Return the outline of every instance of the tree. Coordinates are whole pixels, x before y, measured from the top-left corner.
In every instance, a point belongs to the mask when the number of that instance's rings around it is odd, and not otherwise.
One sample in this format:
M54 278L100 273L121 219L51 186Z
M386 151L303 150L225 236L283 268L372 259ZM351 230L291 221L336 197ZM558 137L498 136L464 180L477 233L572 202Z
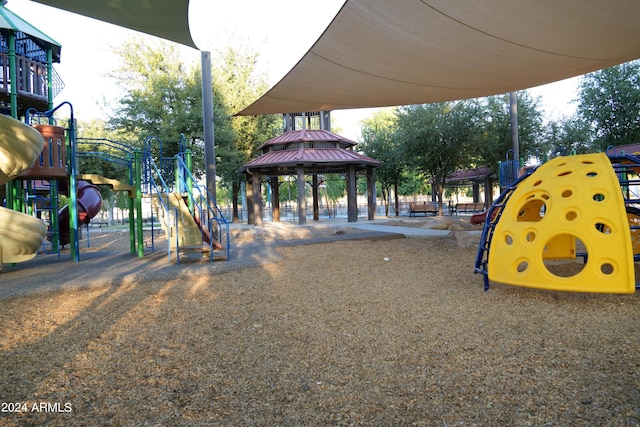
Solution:
M543 136L545 151L550 157L554 157L558 155L569 155L572 153L581 154L588 153L593 151L589 125L575 116L570 117L563 117L558 120L550 121L546 126Z
M594 137L595 148L604 150L611 145L622 145L638 142L640 138L640 61L634 61L587 74L579 82L577 112L580 117L590 124Z
M406 163L400 155L400 149L395 139L395 135L397 130L396 115L394 111L385 110L374 113L371 118L367 119L362 122L362 142L358 147L368 156L382 162L382 164L376 171L376 179L381 183L383 200L385 205L385 215L389 215L390 190L393 186L395 196L396 216L399 215L399 211L398 188L402 181L403 177L402 173L406 168Z
M485 166L495 170L500 161L504 161L508 150L512 149L510 118L510 110L509 94L502 94L488 97L481 99L481 119L482 133L475 150L474 160L468 167ZM538 108L539 98L533 99L527 91L518 92L517 108L518 112L518 133L520 157L525 159L530 156L541 157L545 154L542 144L544 140L540 137L543 127L542 111Z
M226 113L215 117L216 127L220 123L227 123L231 126L229 137L223 142L217 142L217 156L221 160L218 165L218 172L224 184L231 188L234 221L238 220L238 201L242 179L236 172L238 168L258 154L258 146L275 136L281 128L279 118L274 115L243 117L229 117L229 115L239 111L267 90L267 80L256 68L258 52L242 47L239 48L228 47L225 51L218 52L218 61L214 62L213 84L224 99Z
M432 188L437 200L439 208L439 214L442 215L442 202L446 178L454 171L468 165L470 161L470 155L480 135L480 125L479 120L481 116L478 102L474 100L449 102L403 107L398 110L398 125L397 140L401 144L404 157L427 177L431 178L433 182Z
M178 153L180 136L182 133L192 144L191 148L199 170L203 170L203 148L201 143L203 130L202 119L202 103L200 71L197 67L189 66L180 60L176 45L168 42L159 42L154 45L147 44L139 38L131 38L115 49L123 63L111 74L125 95L118 101L114 114L109 121L110 127L138 137L136 144L140 147L145 139L154 135L163 142L163 157L171 157Z

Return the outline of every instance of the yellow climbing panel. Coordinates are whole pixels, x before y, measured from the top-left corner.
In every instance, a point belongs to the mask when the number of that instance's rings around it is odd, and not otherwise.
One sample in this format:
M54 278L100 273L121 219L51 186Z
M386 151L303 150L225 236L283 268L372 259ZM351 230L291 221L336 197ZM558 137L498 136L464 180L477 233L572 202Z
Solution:
M511 285L543 289L579 292L610 293L635 293L634 264L630 230L620 185L607 156L602 153L563 157L558 157L538 167L531 175L520 183L507 202L501 217L495 228L488 256L487 272L490 280Z

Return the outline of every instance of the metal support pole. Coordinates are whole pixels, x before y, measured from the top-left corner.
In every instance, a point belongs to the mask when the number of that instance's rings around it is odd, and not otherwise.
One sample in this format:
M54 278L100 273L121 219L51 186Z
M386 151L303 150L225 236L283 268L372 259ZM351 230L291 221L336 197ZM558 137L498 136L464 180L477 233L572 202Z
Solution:
M510 117L511 137L512 147L514 154L514 160L518 161L520 157L519 150L519 145L517 107L517 92L510 92Z
M69 122L69 140L71 157L70 155L70 174L69 183L70 200L69 209L70 245L72 259L76 262L79 262L79 225L77 199L77 162L76 147L75 122L72 104L68 104L71 109L71 114Z
M14 31L9 31L8 44L9 67L10 91L10 97L11 115L14 119L18 117L17 104L18 76L16 57L16 37Z
M53 97L54 99L53 90L53 54L50 46L47 50L47 89L48 109L53 108Z
M202 80L203 117L205 156L206 187L210 194L214 200L210 201L213 204L216 200L216 173L215 150L214 125L213 108L213 97L211 65L211 56L210 52L202 51L201 56Z
M143 229L142 206L142 187L141 183L142 171L142 152L139 150L135 150L134 155L134 166L135 188L135 202L134 200L136 215L137 237L138 238L137 247L138 257L144 257L144 242Z

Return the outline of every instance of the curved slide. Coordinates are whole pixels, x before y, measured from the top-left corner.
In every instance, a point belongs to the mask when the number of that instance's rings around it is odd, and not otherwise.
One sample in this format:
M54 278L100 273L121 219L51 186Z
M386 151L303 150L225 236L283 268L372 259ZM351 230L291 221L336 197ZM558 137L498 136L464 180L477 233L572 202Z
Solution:
M95 186L86 181L79 180L77 183L77 194L78 218L80 224L88 224L92 218L96 216L100 211L102 203L102 198L99 189ZM59 210L59 215L60 233L59 238L61 246L70 243L70 234L68 205Z
M44 139L42 135L29 125L4 115L0 114L0 186L14 179L22 172L30 167L40 154L44 146ZM34 258L46 235L46 226L40 219L6 208L0 207L0 264L24 262Z

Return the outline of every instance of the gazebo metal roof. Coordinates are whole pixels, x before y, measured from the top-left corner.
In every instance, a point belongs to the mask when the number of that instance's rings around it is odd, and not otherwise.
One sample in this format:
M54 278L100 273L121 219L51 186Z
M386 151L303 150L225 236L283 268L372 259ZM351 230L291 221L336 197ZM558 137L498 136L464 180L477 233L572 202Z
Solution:
M381 165L379 161L354 151L352 149L357 143L341 136L325 130L297 130L284 133L266 142L260 146L263 154L245 164L237 170L240 174L248 170L276 171L277 174L295 173L297 167L301 165L306 169L318 169L326 172L330 169L333 172L344 168L348 165L354 165L358 168L377 167Z
M286 150L270 152L260 156L248 162L239 169L239 172L243 172L248 169L256 169L276 167L294 167L298 165L324 167L330 167L345 166L350 164L354 164L359 167L363 167L370 166L377 167L382 164L378 161L353 151L341 149L305 149L301 148L294 150Z
M336 142L348 146L354 146L358 144L356 142L326 130L315 130L303 129L301 130L290 131L282 134L269 140L258 148L262 149L268 146L272 146L291 143L294 142Z

